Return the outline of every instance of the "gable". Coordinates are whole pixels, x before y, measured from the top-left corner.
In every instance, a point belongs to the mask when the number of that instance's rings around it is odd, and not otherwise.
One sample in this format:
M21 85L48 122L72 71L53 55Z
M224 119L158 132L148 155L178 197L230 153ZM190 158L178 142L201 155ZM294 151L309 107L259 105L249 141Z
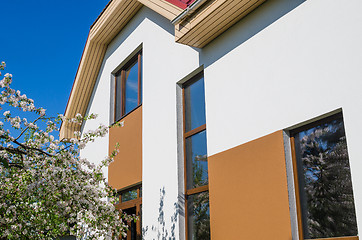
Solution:
M72 118L78 113L84 115L86 112L106 50L108 45L114 38L128 23L143 6L146 6L169 20L175 25L175 36L176 42L195 47L201 48L221 34L247 14L266 0L235 0L231 1L223 0L123 0L112 0L109 3L91 27L70 95L66 109L65 114L68 118ZM65 139L72 138L74 131L79 131L82 126L72 123L62 123L60 131L60 137Z

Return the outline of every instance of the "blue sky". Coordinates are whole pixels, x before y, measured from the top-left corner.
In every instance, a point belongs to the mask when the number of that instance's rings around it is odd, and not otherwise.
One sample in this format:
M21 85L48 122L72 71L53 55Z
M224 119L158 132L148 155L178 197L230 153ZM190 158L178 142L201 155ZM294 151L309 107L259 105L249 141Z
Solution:
M37 0L33 1L17 0L1 0L0 5L1 18L0 22L0 62L5 61L7 65L5 72L13 73L13 88L18 89L34 100L36 105L47 109L47 115L53 115L64 112L79 63L86 41L90 27L107 4L109 0Z

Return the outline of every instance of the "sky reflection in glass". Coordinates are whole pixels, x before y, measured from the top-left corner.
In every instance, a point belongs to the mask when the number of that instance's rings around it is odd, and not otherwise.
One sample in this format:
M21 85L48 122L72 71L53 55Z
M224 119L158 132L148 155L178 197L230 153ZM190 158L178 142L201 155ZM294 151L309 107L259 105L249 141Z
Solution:
M185 122L186 132L187 132L200 126L206 123L205 110L205 106L204 83L204 79L202 78L187 87L185 87L185 116L186 124Z
M138 62L135 62L131 67L126 70L125 75L126 73L125 80L126 80L125 87L125 114L127 114L138 106Z

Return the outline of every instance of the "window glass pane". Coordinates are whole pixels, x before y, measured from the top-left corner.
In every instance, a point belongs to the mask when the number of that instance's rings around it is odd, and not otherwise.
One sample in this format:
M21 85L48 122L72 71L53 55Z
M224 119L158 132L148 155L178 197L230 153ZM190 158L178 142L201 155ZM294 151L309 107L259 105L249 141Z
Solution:
M137 60L134 64L125 71L125 114L127 114L138 106L138 62Z
M187 206L188 240L210 240L210 222L209 199L209 192L207 191L196 194L188 196L187 201Z
M330 237L353 236L357 235L357 229L355 211L347 147L345 133L342 119L340 118L311 128L298 133L295 137L300 190L301 204L303 216L303 229L305 238L325 238Z
M186 139L186 169L187 189L190 189L208 184L208 170L207 153L206 134L206 130L191 136Z
M137 240L137 230L136 223L133 221L129 221L131 222L127 222L128 228L127 235L126 237L122 237L123 240ZM129 215L137 215L136 212L136 207L131 208L125 209L122 211Z
M206 123L205 110L205 106L204 83L204 79L202 78L188 86L184 88L185 100L185 127L187 132L200 126Z
M122 196L122 202L124 202L132 200L137 198L137 189L133 189L135 190L132 190L122 193L121 198Z
M122 94L121 87L122 89L121 73L120 73L116 76L115 80L116 88L116 93L115 91L116 96L115 111L115 121L118 121L122 116Z

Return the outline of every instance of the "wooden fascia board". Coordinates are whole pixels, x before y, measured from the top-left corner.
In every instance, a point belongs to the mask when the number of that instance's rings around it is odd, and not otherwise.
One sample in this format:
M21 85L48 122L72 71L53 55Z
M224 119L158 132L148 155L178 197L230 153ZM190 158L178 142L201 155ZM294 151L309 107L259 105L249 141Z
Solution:
M140 2L144 5L149 8L168 19L171 21L172 20L180 14L183 10L183 9L167 1L163 0L137 0Z
M182 22L176 25L175 26L175 38L176 42L187 45L200 48L204 47L211 41L221 34L238 21L244 17L265 1L266 0L236 0L232 1L222 0L216 0L212 1L209 1L203 6L190 16L189 16Z
M142 6L142 4L136 0L113 0L107 8L93 25L89 33L88 37L78 69L71 92L65 112L65 116L69 118L73 117L78 113L85 115L102 62L108 45L119 32L138 11ZM74 131L80 131L82 125L67 122L63 122L60 131L60 139L69 139L74 137Z
M65 114L68 118L74 117L76 113L85 114L87 109L105 52L108 45L140 9L144 5L168 19L172 20L182 13L182 9L164 0L112 0L93 25L90 31L80 63L66 109ZM195 47L202 48L266 0L235 0L231 1L223 0L211 0L182 22L175 26L175 36L176 42ZM67 123L61 125L60 134L60 138L69 138L73 137L73 132L81 130L81 126Z

